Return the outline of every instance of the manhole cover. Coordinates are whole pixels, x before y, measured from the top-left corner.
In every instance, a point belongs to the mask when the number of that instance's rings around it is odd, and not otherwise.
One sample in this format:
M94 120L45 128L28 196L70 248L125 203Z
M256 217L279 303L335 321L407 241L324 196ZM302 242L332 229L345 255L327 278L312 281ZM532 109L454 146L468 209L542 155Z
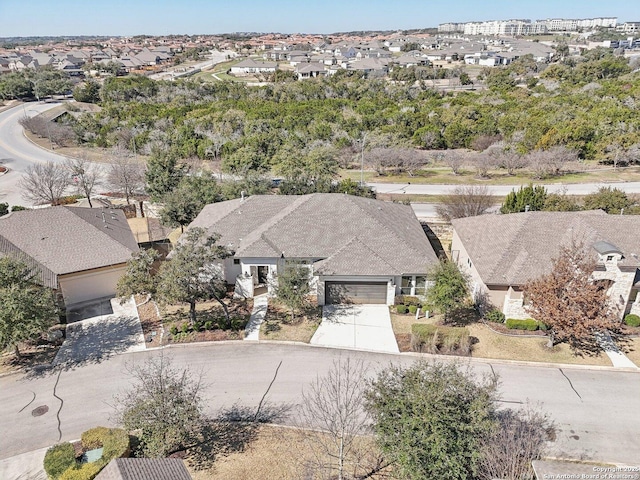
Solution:
M41 416L48 412L49 408L48 406L44 405L43 405L36 408L31 412L33 417L36 417Z

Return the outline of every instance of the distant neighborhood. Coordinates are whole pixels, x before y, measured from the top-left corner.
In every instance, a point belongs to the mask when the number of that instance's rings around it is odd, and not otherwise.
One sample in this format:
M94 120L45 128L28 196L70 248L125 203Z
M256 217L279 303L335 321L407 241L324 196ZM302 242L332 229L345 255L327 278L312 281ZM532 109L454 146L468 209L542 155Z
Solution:
M619 49L626 55L633 55L640 50L640 22L619 23L614 16L587 19L507 20L459 23L444 23L429 31L350 34L315 35L255 34L245 38L211 35L155 37L123 37L85 41L49 42L45 44L0 48L0 75L29 69L36 70L47 68L63 71L74 77L134 74L151 75L172 68L172 79L195 73L201 68L175 68L184 62L184 53L191 52L191 58L206 61L212 52L224 52L227 60L234 60L227 72L234 76L268 75L280 70L292 72L298 80L334 74L344 70L367 76L385 76L395 69L430 66L436 68L475 65L489 67L508 65L519 58L530 55L537 62L549 62L556 51L554 47L563 35L573 35L567 39L569 51L574 53L599 47ZM612 39L599 39L606 33Z

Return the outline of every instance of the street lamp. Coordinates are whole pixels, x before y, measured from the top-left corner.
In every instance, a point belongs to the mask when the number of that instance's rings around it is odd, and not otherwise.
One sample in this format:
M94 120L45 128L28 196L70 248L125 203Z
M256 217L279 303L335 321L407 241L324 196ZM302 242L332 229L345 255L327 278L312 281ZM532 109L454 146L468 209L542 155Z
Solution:
M366 138L369 132L365 132L362 137L361 142L361 173L360 186L363 187L364 185L364 153Z
M47 133L48 138L50 143L50 146L51 150L54 150L54 146L51 138L49 126L49 122L45 120L45 125ZM36 114L34 117L41 114L37 111L32 109L29 109L29 112L35 112Z

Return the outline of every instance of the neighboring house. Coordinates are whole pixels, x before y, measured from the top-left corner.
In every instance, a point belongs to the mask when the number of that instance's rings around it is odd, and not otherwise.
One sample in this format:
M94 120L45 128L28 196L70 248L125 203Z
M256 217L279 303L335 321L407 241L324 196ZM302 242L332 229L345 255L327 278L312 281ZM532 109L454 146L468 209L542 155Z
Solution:
M319 63L307 63L302 65L298 65L295 70L299 80L307 78L311 78L319 76L323 76L327 75L327 71L324 65Z
M182 459L177 458L115 458L94 478L97 480L193 480Z
M190 226L204 228L211 234L220 234L219 244L227 246L234 254L224 261L224 272L227 283L235 286L236 295L252 298L258 288L265 287L271 293L277 273L291 264L304 264L309 266L312 274L311 286L319 305L338 303L364 303L393 304L396 294L425 295L427 286L426 275L432 265L439 261L413 211L409 206L342 194L313 194L298 196L273 195L255 196L207 205Z
M572 241L582 242L598 263L592 278L607 283L609 296L620 318L625 314L631 312L640 314L640 299L637 294L640 284L640 235L640 216L608 215L601 211L582 212L531 212L501 215L486 215L453 220L452 259L469 275L472 291L476 300L484 299L500 310L509 318L528 318L522 288L529 281L551 272L553 259L559 256L562 247L571 245Z
M271 73L275 72L278 68L278 64L276 62L258 61L251 59L245 59L237 64L232 66L229 73L236 75L247 75L255 73Z
M34 268L41 283L61 293L67 307L101 298L115 296L117 282L126 270L126 263L139 248L132 234L122 210L81 208L77 207L58 206L53 207L14 212L0 218L0 255L11 255L21 259Z

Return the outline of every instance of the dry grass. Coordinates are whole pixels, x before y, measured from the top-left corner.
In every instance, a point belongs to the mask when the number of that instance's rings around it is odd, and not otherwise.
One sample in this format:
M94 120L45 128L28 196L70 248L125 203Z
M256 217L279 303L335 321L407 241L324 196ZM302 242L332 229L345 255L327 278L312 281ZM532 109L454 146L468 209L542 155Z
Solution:
M296 429L266 425L259 425L256 429L244 443L229 451L218 452L212 465L199 469L189 456L187 460L187 466L194 480L219 480L226 479L261 480L282 480L306 478L310 480L318 478L327 478L318 474L316 467L308 463L307 459L313 458L314 451L311 447L309 439ZM368 438L363 438L361 449L364 455L371 454L375 451L375 447ZM368 478L375 479L380 477L375 475ZM307 431L305 435L315 435Z
M630 338L627 347L629 352L626 352L626 356L634 363L640 368L640 337L636 337L634 338Z
M270 299L266 317L260 329L260 339L265 340L294 341L308 343L317 329L322 319L322 307L312 306L306 309L302 314L297 315L292 321L290 312L287 308Z
M547 341L546 337L533 338L529 337L510 337L497 334L481 324L469 324L468 328L471 336L479 340L473 346L472 357L551 363L612 366L611 362L604 353L597 357L575 356L565 344L558 345L551 350L545 346Z

